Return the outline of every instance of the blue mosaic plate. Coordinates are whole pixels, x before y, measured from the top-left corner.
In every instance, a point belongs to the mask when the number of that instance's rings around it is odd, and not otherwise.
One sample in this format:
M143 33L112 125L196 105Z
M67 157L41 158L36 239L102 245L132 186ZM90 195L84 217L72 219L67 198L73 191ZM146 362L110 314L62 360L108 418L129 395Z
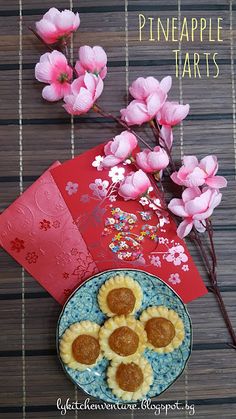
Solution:
M104 282L114 275L120 273L129 275L140 284L143 292L143 299L141 307L135 316L138 318L143 310L150 306L163 305L176 311L183 321L185 329L185 339L179 348L168 354L157 354L156 352L146 349L143 356L150 362L154 373L154 380L146 397L147 398L158 396L166 390L181 375L190 356L192 343L192 329L190 317L184 304L174 291L160 279L155 276L142 271L131 269L121 269L119 270L111 270L103 272L92 277L75 290L64 306L59 319L57 329L57 349L59 355L59 340L63 333L71 324L85 320L90 320L102 325L107 318L101 311L98 305L97 298L98 291ZM81 372L68 367L61 362L65 371L72 381L89 395L106 402L122 402L111 391L107 386L106 377L106 370L110 362L104 358L95 367Z

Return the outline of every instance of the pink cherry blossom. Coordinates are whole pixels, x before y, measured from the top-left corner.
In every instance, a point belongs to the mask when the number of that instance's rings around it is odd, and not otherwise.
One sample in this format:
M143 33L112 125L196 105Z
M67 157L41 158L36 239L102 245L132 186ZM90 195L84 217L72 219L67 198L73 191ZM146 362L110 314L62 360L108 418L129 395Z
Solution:
M222 195L218 190L206 187L202 191L197 187L193 188L187 188L183 191L182 195L182 199L177 199L175 198L170 201L168 207L174 214L183 218L184 219L180 224L177 230L177 235L181 238L185 237L191 230L194 226L199 232L204 232L206 223L205 220L212 215L214 208L219 205L221 201Z
M137 78L132 84L129 89L129 91L133 98L139 100L145 100L152 94L156 92L160 89L167 94L169 91L171 87L172 82L172 78L169 76L163 78L160 83L158 80L151 76L146 78L142 77Z
M153 265L157 267L161 267L161 262L160 257L155 255L150 255L152 256L149 256L150 263Z
M153 77L148 77L146 78L140 77L131 84L130 91L131 95L135 98L127 107L128 108L121 109L121 119L125 121L129 125L140 125L153 119L158 112L162 107L167 98L167 94L171 86L172 81L171 77L166 77L160 82Z
M213 188L219 188L227 186L227 182L225 178L221 176L215 176L218 170L217 156L209 155L202 159L199 164L197 157L193 156L185 156L183 159L183 166L176 172L171 175L171 179L178 185L183 185L189 187L201 186L205 184Z
M137 145L137 140L135 136L128 131L123 131L121 134L116 136L110 141L105 145L104 150L105 156L102 162L103 167L108 168L116 165L122 162L128 158Z
M161 171L167 167L169 163L169 158L165 150L159 146L155 146L154 151L152 151L148 149L144 149L143 151L136 154L136 161L138 166L143 170L148 173L153 173Z
M37 32L42 39L48 44L53 44L68 37L77 30L80 24L80 18L78 12L76 14L69 10L60 11L54 7L49 9L47 13L45 13L42 19L38 22L36 22L36 28Z
M184 252L185 250L183 246L181 245L176 245L178 246L174 246L169 249L168 254L166 257L166 261L173 263L176 266L182 265L180 264L188 261L188 257Z
M103 48L99 46L89 47L91 46L84 46L80 47L79 52L79 59L76 63L75 68L77 72L78 76L85 74L86 71L93 74L98 75L103 79L104 79L107 73L107 56Z
M180 104L177 102L172 102L166 101L161 109L158 113L156 117L159 124L164 125L173 126L178 124L188 115L190 107L189 104L184 105Z
M89 188L93 191L93 195L100 199L104 198L108 193L108 191L107 189L109 185L109 182L106 180L99 179L95 179L95 182L89 184Z
M86 73L85 75L81 76L73 81L71 85L71 94L64 97L65 106L63 105L67 112L72 115L78 115L86 113L91 109L94 104L96 100L101 94L103 90L103 82L101 78L96 76L92 74Z
M118 191L119 195L123 197L125 201L130 199L133 200L146 193L151 185L150 181L147 175L146 175L141 169L133 173L130 173L122 182Z
M76 193L77 193L78 189L78 185L79 187L78 183L74 183L70 181L68 181L65 189L67 191L68 195L72 195Z
M50 53L49 52L44 54L40 57L40 61L36 64L35 71L35 76L38 81L49 84L50 85L43 88L42 95L45 100L52 101L56 101L61 99L70 92L70 83L73 73L72 68L68 64L66 57L60 52L55 50Z
M140 101L136 100L131 101L127 108L121 109L120 114L121 112L121 119L126 122L129 126L134 125L141 125L146 122L150 121L156 114L163 104L166 99L166 95L161 90L152 94L144 101Z
M172 273L169 278L168 281L174 285L176 285L180 283L181 283L181 281L180 277L178 273Z

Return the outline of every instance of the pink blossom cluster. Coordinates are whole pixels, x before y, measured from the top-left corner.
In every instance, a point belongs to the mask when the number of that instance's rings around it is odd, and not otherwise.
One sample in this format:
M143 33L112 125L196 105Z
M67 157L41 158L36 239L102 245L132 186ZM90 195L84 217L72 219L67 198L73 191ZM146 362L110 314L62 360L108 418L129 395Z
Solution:
M220 188L227 186L227 180L222 176L217 176L218 166L217 156L211 155L205 157L198 162L198 159L194 156L185 156L183 159L183 164L178 171L174 172L171 176L172 180L177 184L185 187L181 199L175 198L170 201L168 208L176 215L184 219L182 220L177 230L177 234L182 238L189 234L193 227L199 232L204 232L206 229L206 225L208 218L212 215L214 208L220 204L223 195L219 191Z
M188 114L190 109L189 104L183 105L176 102L169 101L167 96L172 86L172 78L168 76L164 78L159 82L156 78L150 76L146 78L140 77L135 80L130 87L129 91L134 100L131 101L127 107L121 110L121 119L126 122L129 126L136 125L142 125L143 123L153 121L158 127L161 126L160 145L165 146L170 150L171 150L173 139L172 127L180 123Z
M102 166L107 169L115 166L123 162L131 157L134 163L134 158L132 154L136 148L138 143L135 135L128 131L124 131L115 137L105 145L104 150L105 157L104 157L102 162ZM150 179L145 172L150 173L150 168L149 163L146 162L148 170L145 169L142 157L140 157L141 153L147 153L145 151L136 154L136 165L138 170L136 172L132 172L127 175L121 183L119 189L119 195L123 197L125 201L132 199L136 199L143 195L146 195L151 185ZM159 150L157 151L149 152L156 154L159 165L161 165L162 155L159 156ZM155 161L155 168L157 163ZM152 172L156 171L154 168Z
M63 99L65 103L64 107L69 114L74 115L78 115L86 113L91 109L97 99L101 94L103 90L103 81L107 72L107 56L102 47L98 46L91 47L86 45L79 48L78 57L74 67L69 62L65 55L62 51L71 36L78 28L80 24L79 14L69 10L65 10L61 12L55 8L51 8L36 25L36 31L39 37L48 45L55 44L55 49L42 55L35 68L35 76L37 80L46 84L41 94L45 100L53 102ZM72 78L75 74L75 79Z
M178 236L182 238L189 234L193 227L199 232L205 232L207 219L212 215L214 208L220 204L222 196L218 189L227 186L227 180L222 176L217 176L218 164L216 156L209 155L199 161L195 156L188 156L184 157L182 167L171 175L172 180L177 184L185 187L181 198L175 198L170 201L168 207L171 212L183 219L177 230ZM137 171L129 173L120 184L118 192L125 200L134 200L146 195L152 185L150 179L149 174L159 172L167 166L169 162L168 156L165 150L159 146L155 147L153 151L147 149L132 155L137 146L137 140L134 134L128 131L124 131L115 137L105 145L104 150L105 156L102 162L103 168L109 168L121 163L127 159L132 158L132 162L136 165Z

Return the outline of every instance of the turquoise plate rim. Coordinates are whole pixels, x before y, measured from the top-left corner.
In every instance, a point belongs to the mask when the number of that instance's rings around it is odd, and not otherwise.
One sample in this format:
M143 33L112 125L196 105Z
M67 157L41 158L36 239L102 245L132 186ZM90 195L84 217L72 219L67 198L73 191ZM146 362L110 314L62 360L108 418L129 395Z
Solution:
M143 272L150 276L159 280L167 286L175 295L181 303L189 320L190 328L190 344L188 357L186 358L183 369L175 379L170 383L168 387L164 389L161 393L155 396L151 397L152 400L155 397L159 397L171 387L181 376L184 372L186 368L188 362L192 353L193 341L193 330L191 318L187 309L186 305L178 294L164 281L156 275L150 273L143 270L130 268L120 268L115 269L109 269L98 273L88 278L75 289L66 301L63 306L58 319L56 329L56 346L57 354L58 358L63 370L70 381L75 385L86 395L98 400L103 403L108 403L100 398L93 396L81 387L70 375L67 371L63 362L61 359L59 349L59 327L61 319L64 313L66 307L68 303L71 299L83 285L91 280L104 274L105 273L121 271L127 271ZM141 401L125 401L121 400L119 401L109 401L109 404L121 404L125 405L130 404L136 404L138 407L141 403Z

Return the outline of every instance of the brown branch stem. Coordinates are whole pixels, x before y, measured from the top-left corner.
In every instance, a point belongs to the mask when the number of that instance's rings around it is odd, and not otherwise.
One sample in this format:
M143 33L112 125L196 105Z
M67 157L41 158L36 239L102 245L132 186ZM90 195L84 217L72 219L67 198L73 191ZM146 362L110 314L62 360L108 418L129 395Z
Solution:
M206 222L206 228L208 235L210 243L211 250L212 264L214 273L216 273L217 263L217 259L216 254L213 237L213 230L212 225L210 219L207 219Z
M99 106L96 104L94 104L93 109L95 112L100 114L100 115L113 120L118 124L130 132L137 137L138 140L148 148L151 150L153 150L151 146L139 135L132 129L123 121L118 117L117 117L112 114L105 111Z
M223 299L218 285L216 271L216 266L217 260L216 255L213 238L213 231L211 223L208 219L207 221L207 228L206 228L208 235L211 247L212 261L212 268L211 266L206 252L203 245L202 240L200 236L196 230L193 231L193 240L195 240L199 248L202 257L206 267L211 286L209 287L210 291L214 293L217 299L221 313L225 322L227 328L233 342L228 344L233 348L236 349L236 335L234 330L230 319ZM210 228L209 226L210 223Z

